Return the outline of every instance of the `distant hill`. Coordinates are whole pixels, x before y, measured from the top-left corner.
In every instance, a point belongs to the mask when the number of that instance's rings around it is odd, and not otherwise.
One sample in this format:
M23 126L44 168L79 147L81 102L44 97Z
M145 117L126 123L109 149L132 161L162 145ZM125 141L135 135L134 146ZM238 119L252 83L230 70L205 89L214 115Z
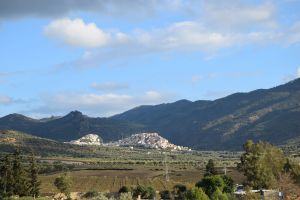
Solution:
M24 132L33 134L40 137L52 139L60 141L68 141L80 138L81 137L90 133L94 133L99 135L105 141L117 140L130 135L142 131L144 127L141 125L116 119L104 118L94 118L83 115L80 111L73 111L65 116L61 117L54 117L40 120L29 118L25 116L18 114L13 114L0 118L0 130L5 130L10 129Z
M88 149L85 149L80 146L76 145L66 144L56 141L48 139L38 137L23 133L18 131L8 130L0 130L0 153L7 152L14 152L16 146L20 147L23 153L30 154L32 150L40 156L72 156L77 157L86 156L92 152Z
M141 106L112 117L113 119L126 120L133 123L143 124L147 128L160 133L161 135L177 145L187 146L198 149L213 149L217 150L228 149L240 149L242 144L248 139L259 140L265 140L277 144L281 144L294 138L300 137L300 78L285 84L274 88L257 90L247 93L238 93L213 101L198 101L192 102L185 100L178 101L174 103L164 104L153 106Z
M258 140L265 140L277 144L285 144L296 139L300 141L300 79L297 79L286 84L269 89L261 89L246 93L236 93L226 97L212 101L197 101L193 102L186 100L181 100L173 103L163 104L152 106L141 106L110 118L90 118L77 111L74 111L63 117L59 118L55 117L39 120L33 119L17 114L8 115L0 119L0 129L12 129L31 133L38 136L64 141L68 141L80 138L84 135L91 133L96 133L106 142L117 140L136 133L145 132L158 132L160 135L176 145L187 146L194 149L211 150L233 150L240 149L242 145L247 139Z

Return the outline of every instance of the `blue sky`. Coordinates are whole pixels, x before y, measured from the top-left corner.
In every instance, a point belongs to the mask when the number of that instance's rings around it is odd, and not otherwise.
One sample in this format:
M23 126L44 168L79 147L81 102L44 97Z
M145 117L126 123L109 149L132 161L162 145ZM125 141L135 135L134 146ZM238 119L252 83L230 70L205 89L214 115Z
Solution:
M79 110L88 115L101 117L108 116L125 111L136 106L173 102L180 99L199 100L220 98L235 92L246 92L261 88L269 88L300 77L300 0L267 1L231 0L224 1L186 0L116 0L106 1L102 0L86 1L64 0L22 0L0 1L0 111L2 116L12 113L20 113L36 118L54 115L63 115L73 110Z

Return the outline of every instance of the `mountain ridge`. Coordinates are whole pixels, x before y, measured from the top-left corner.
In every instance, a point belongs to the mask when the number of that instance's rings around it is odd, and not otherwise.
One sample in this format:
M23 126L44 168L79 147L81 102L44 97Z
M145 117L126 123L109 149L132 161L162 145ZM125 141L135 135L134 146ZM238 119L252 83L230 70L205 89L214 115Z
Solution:
M156 105L147 105L139 106L125 112L106 118L94 118L84 115L78 111L73 111L66 115L61 117L43 121L12 114L0 118L0 129L14 129L43 137L64 141L76 139L91 132L96 133L106 142L112 141L138 133L143 132L157 132L163 137L177 145L190 147L194 149L215 150L240 149L242 144L249 139L256 141L261 140L265 140L277 144L281 144L292 139L300 136L300 89L300 78L269 89L259 89L245 93L235 93L219 99L209 101L205 100L191 101L183 99L172 103L167 103Z

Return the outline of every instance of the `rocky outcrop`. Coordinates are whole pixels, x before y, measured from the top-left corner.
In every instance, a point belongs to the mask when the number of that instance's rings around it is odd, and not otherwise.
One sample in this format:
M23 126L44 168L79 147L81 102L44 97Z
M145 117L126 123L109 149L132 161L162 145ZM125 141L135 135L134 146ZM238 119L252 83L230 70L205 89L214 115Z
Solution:
M86 135L76 140L73 140L69 142L70 144L83 145L102 145L102 140L98 135L94 134L89 134L87 135Z
M162 137L157 133L141 133L139 134L135 134L127 138L120 140L116 142L109 143L106 145L113 146L126 146L150 148L161 149L165 149L183 151L189 151L190 149L186 147L178 146L169 142L168 140Z

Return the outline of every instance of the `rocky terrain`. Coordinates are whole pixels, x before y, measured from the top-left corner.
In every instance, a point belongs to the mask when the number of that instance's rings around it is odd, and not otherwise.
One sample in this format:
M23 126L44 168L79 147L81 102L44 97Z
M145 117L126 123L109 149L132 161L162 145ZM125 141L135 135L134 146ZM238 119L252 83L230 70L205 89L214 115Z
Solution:
M102 145L103 141L102 140L98 135L94 134L90 134L86 135L76 140L73 140L69 142L70 144L83 145Z
M120 140L116 142L107 143L106 145L111 146L123 146L142 147L146 148L165 149L181 151L190 151L189 147L178 146L169 142L168 140L162 137L157 133L141 133L139 134L135 134L127 138Z

